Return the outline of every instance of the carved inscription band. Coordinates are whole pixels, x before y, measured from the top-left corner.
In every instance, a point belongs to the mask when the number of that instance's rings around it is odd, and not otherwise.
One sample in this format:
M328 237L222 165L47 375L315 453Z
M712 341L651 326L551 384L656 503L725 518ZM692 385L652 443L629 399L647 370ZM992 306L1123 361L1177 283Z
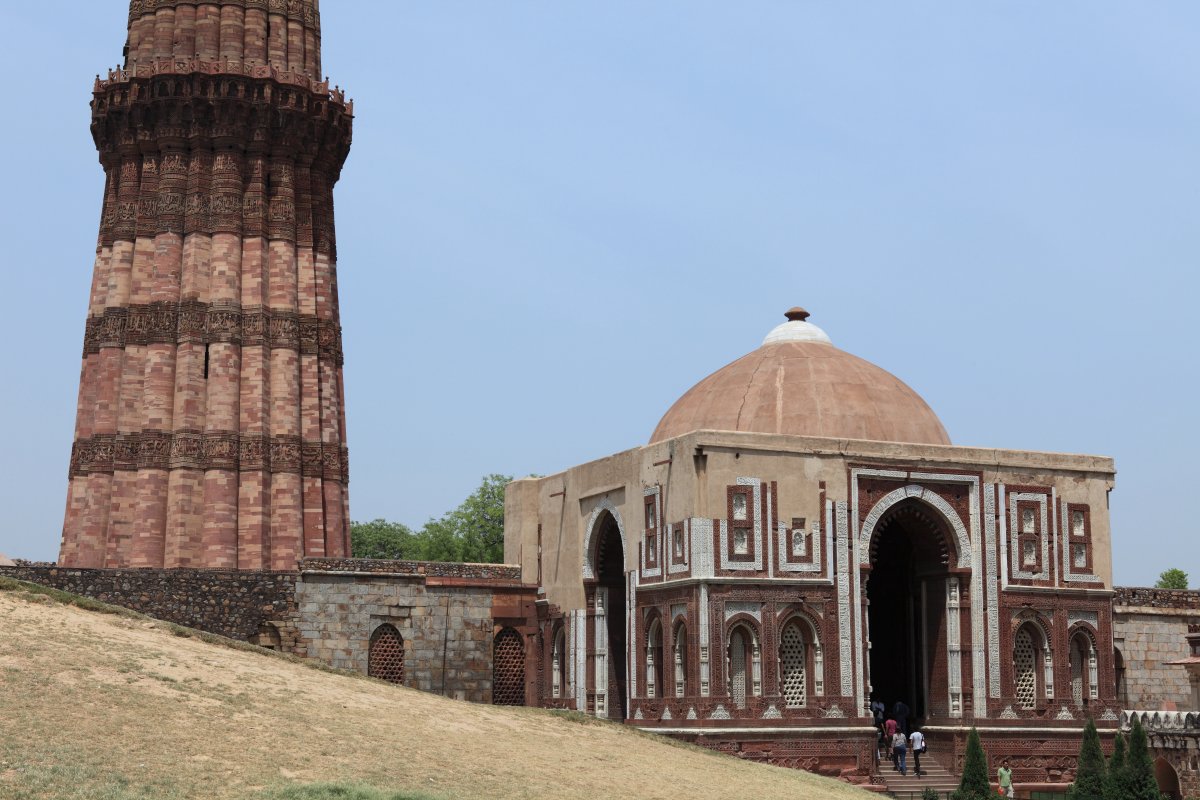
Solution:
M180 304L164 303L105 309L104 315L89 317L85 329L84 356L99 353L102 348L123 348L130 345L199 343L234 343L244 347L264 346L274 349L288 349L317 356L338 366L344 364L340 327L334 320L320 320L314 316L259 308L242 309L219 307L197 302L185 302Z
M173 433L147 432L132 434L98 435L74 443L71 457L69 477L146 469L175 469L259 471L299 474L349 484L348 448L342 446L302 440L294 436L243 435L227 432L178 431Z
M255 9L285 15L289 18L302 20L307 27L320 31L320 16L316 6L316 0L207 0L204 5L233 6L245 9ZM181 5L194 6L200 4L198 0L131 0L129 15L130 23L141 16L153 14L159 9L174 8Z

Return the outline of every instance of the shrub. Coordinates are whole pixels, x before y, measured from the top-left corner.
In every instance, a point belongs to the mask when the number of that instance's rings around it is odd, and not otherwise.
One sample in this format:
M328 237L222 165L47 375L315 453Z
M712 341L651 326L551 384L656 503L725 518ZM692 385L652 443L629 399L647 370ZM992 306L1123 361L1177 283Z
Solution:
M1093 721L1089 719L1085 727L1080 752L1075 780L1068 792L1068 800L1105 800L1105 763L1097 730Z
M1115 736L1114 752L1109 761L1105 783L1104 800L1125 800L1126 768L1126 745L1124 735L1119 732Z
M1130 737L1126 763L1126 792L1125 797L1129 800L1162 800L1162 795L1158 788L1152 760L1149 752L1148 737L1139 720L1135 716Z
M963 773L959 788L951 795L956 800L991 800L992 794L988 771L987 760L982 747L977 730L972 726L968 738Z

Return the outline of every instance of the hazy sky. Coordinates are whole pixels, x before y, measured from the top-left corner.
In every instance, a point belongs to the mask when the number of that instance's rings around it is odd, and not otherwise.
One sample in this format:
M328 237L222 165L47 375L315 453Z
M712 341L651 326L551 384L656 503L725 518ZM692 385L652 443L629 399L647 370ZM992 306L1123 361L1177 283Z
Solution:
M354 519L383 517L416 525L457 505L487 473L544 474L643 443L674 399L705 375L754 348L790 305L805 305L838 345L895 373L925 397L959 444L1111 455L1120 471L1111 499L1116 583L1146 584L1176 565L1200 582L1200 527L1186 502L1196 490L1198 362L1194 319L1200 242L1200 4L1193 2L852 3L848 2L402 2L325 0L324 68L356 101L355 142L336 195ZM0 0L0 35L11 81L0 137L4 176L0 212L7 313L0 315L6 427L0 553L53 560L60 537L86 308L103 180L88 129L91 76L120 60L128 4L117 0L37 4Z

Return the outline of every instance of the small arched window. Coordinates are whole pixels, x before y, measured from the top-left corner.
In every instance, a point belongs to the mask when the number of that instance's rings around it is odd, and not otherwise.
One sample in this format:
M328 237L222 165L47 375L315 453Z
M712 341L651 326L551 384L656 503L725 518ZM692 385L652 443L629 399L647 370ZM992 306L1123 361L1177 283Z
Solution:
M563 698L567 691L567 662L565 626L560 625L557 630L552 644L552 698Z
M677 625L674 638L674 650L673 654L674 670L675 696L681 699L687 696L688 692L687 681L687 634L686 627L682 622Z
M808 688L809 660L809 647L799 620L795 618L784 627L780 639L780 689L787 707L802 707L806 705Z
M404 641L398 630L392 624L384 624L376 628L370 639L368 654L368 676L403 685L405 676L405 662Z
M1013 669L1016 699L1022 709L1035 709L1038 698L1044 696L1048 699L1053 698L1053 670L1050 653L1043 633L1040 627L1031 622L1027 622L1018 628L1014 638L1013 657Z
M647 635L646 662L647 698L653 698L665 696L663 658L663 632L660 620L656 619L651 624Z
M1114 648L1114 689L1116 698L1123 708L1128 708L1128 699L1126 695L1126 690L1125 667L1123 656L1119 648Z
M520 634L512 627L506 627L495 637L493 649L493 703L499 705L509 705L520 706L525 704L525 661L524 642Z
M1078 706L1084 705L1091 700L1098 699L1096 652L1089 635L1081 629L1072 636L1069 651L1069 659L1071 676L1072 700Z
M747 707L747 698L758 694L759 678L759 650L755 634L747 625L739 624L731 630L728 642L728 694L734 706L740 709Z

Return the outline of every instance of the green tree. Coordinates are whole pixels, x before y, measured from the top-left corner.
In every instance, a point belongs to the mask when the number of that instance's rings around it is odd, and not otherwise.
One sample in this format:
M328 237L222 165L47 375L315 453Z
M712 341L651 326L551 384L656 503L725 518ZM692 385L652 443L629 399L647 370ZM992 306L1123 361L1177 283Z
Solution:
M479 487L456 509L446 516L462 543L461 557L464 561L479 563L501 563L504 559L504 510L505 488L512 480L511 476L492 474L484 477Z
M449 562L501 563L504 557L504 507L505 487L513 479L509 476L492 474L484 477L480 486L455 509L437 519L431 519L416 533L404 525L377 519L369 523L351 523L352 555L357 558L404 559Z
M493 474L484 477L480 486L455 509L435 520L429 520L417 535L421 560L430 561L462 561L480 563L501 563L504 556L504 503L505 487L513 479L509 476Z
M351 549L353 558L384 559L415 559L420 557L418 544L412 530L400 523L389 522L383 519L376 519L370 522L351 522Z
M1171 568L1161 572L1155 588L1183 590L1188 589L1189 578L1187 573L1178 568Z
M1105 800L1105 761L1101 748L1099 736L1094 722L1089 719L1084 730L1075 780L1068 792L1068 800Z
M1109 759L1105 785L1105 800L1125 800L1126 780L1126 744L1124 735L1119 732L1115 736L1113 756Z
M986 756L983 750L977 730L972 726L968 738L963 772L959 788L951 795L956 800L990 800L992 793Z
M1149 749L1148 737L1139 720L1135 716L1130 736L1126 764L1127 793L1124 797L1128 800L1162 800L1162 794L1159 790Z
M440 520L429 520L417 535L419 549L417 559L425 561L450 562L462 561L462 540L457 536L453 527L444 518Z

